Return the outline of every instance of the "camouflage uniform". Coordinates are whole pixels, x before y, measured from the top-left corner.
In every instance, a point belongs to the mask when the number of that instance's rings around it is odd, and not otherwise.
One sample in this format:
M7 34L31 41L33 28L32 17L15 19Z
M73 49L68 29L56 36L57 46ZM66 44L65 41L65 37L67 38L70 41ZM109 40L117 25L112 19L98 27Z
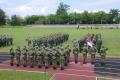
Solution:
M53 69L56 69L57 67L57 60L56 55L57 53L55 48L54 47L52 54L52 63Z
M68 44L65 48L67 56L67 62L69 63L70 56L71 48L70 50L69 46Z
M73 49L74 59L75 63L78 63L78 49L76 48Z
M102 44L101 34L96 34L96 46L99 54Z
M28 56L27 58L28 54L28 51L25 45L22 51L22 58L23 66L26 67L27 66L27 62L28 58L27 60Z
M60 54L61 56L60 51L60 47L58 46L56 50L57 53L56 56L57 65L60 65Z
M89 52L91 55L92 62L90 63L94 64L95 62L95 57L97 50L94 44L92 48L91 46Z
M34 66L34 61L35 63L34 59L35 55L34 48L31 48L29 51L29 63L31 68L35 67Z
M13 66L14 64L14 59L15 55L14 50L15 49L11 48L9 54L10 52L10 65Z
M106 52L108 49L103 46L102 46L100 50L101 61L101 65L104 65L105 63L106 56Z
M20 66L21 53L20 47L17 47L16 51L15 49L16 57L16 65L19 66Z
M44 62L45 68L48 68L49 64L49 56L48 58L49 51L47 47L44 54Z
M83 57L83 64L86 64L87 63L86 59L87 61L87 54L88 50L87 52L88 48L87 50L87 44L84 44L83 51L82 49Z
M61 53L60 58L60 66L61 70L64 70L65 62L65 58L63 50L64 50L63 47L60 51L60 55Z
M37 55L37 64L40 69L43 65L43 58L42 51L41 50L43 49L38 49L40 50L36 53Z

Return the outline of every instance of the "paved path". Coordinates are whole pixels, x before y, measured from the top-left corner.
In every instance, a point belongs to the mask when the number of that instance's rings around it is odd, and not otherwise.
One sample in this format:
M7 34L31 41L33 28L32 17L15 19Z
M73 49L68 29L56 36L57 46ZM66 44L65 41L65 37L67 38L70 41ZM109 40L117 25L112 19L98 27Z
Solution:
M96 80L96 77L104 77L116 79L120 80L120 59L118 58L107 58L106 60L106 64L105 66L101 66L99 63L100 61L98 57L96 60L97 63L94 65L93 65L89 62L91 62L90 56L88 59L88 63L86 64L82 64L82 58L79 59L79 63L77 64L76 65L73 61L73 58L70 59L70 62L68 66L64 68L66 69L61 71L59 67L58 66L57 70L53 70L50 66L50 68L46 70L48 72L52 72L54 74L52 78L50 79L53 80ZM15 70L33 71L38 72L45 72L45 68L44 70L44 68L36 68L38 67L30 68L29 66L25 67L21 66L20 67L12 66L9 65L9 55L0 55L1 56L0 59L1 61L0 65L0 69ZM3 58L5 59L2 59Z

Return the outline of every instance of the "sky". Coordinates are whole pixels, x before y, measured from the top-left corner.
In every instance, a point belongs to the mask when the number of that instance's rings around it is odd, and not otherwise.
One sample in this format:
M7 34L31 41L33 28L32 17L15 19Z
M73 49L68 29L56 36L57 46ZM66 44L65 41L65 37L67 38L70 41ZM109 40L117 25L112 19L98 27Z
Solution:
M6 15L10 16L15 14L18 15L22 16L23 17L31 15L42 15L55 14L55 13L60 2L62 2L66 4L70 5L70 9L69 12L79 12L79 13L84 11L86 10L90 12L95 12L103 10L103 11L108 12L109 12L109 10L114 8L116 9L120 9L120 0L0 0L0 8L3 9L6 13Z

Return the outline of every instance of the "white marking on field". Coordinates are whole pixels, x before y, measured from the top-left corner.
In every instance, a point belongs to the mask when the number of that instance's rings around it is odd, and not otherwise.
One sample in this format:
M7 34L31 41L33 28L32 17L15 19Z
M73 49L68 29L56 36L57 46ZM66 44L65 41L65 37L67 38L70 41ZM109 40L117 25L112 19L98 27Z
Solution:
M55 74L48 80L53 80L56 74Z
M79 76L88 77L92 77L93 78L97 76L92 76L82 75L74 74L62 73L56 73L57 76L57 74L60 75L64 75L75 76Z
M107 72L97 71L85 70L72 69L66 69L64 70L69 70L80 71L93 72L105 73L114 74L118 74L120 73L115 73ZM109 69L120 70L120 69L112 68L106 68ZM10 65L4 64L0 64L1 65L5 65L9 66ZM103 67L94 67L97 68L105 68Z
M48 72L36 71L25 70L21 70L11 69L0 69L2 72L2 70L11 71L17 71L28 72L41 73L48 73Z
M72 71L71 70L77 71L81 71L90 72L94 72L103 73L114 74L118 74L116 75L120 74L118 73L107 72L97 71L93 71L87 70L83 70L71 69L66 69L64 70L68 70Z
M99 78L107 79L114 80L112 78L100 77L96 77L96 80L100 79Z

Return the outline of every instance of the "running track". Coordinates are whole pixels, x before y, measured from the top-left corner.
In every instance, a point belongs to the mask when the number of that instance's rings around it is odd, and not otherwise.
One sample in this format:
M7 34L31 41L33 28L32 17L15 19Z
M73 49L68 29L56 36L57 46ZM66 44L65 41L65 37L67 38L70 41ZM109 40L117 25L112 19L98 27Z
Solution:
M114 80L120 80L120 59L118 58L107 58L106 61L107 64L105 66L101 66L97 63L99 63L99 58L96 59L96 62L98 62L94 65L93 65L89 62L91 62L90 56L88 59L88 63L86 64L82 64L82 57L80 57L79 62L80 63L76 64L73 62L73 58L70 59L70 62L68 66L64 68L66 69L61 71L59 67L58 66L57 70L54 70L50 67L49 69L46 69L47 72L52 72L53 74L52 78L49 80L96 80L96 77L101 77L112 78ZM45 72L45 69L43 68L36 68L38 67L30 68L29 66L27 67L19 66L21 67L11 66L9 64L9 56L7 55L0 55L0 69L3 70L3 69L8 70L22 70L26 71L41 72Z

